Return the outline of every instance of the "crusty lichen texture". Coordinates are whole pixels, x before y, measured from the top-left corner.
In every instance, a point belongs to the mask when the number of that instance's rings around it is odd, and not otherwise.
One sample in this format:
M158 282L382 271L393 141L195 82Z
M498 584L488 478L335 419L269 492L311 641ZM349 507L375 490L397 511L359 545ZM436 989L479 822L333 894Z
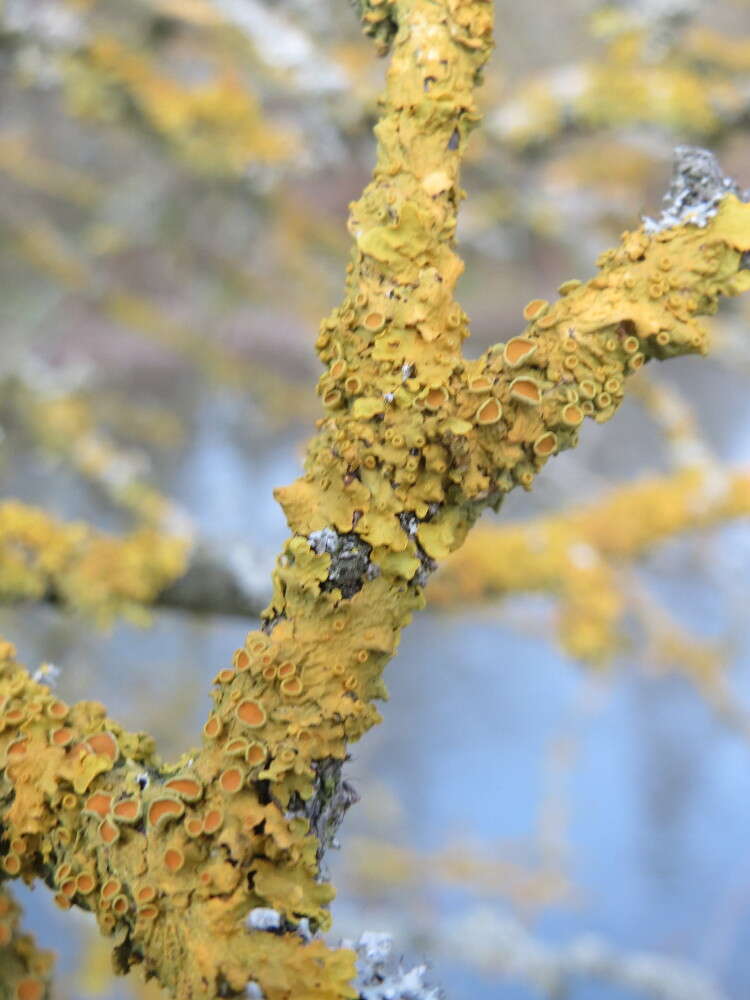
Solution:
M353 957L346 951L330 951L321 940L293 933L282 935L247 929L242 921L255 907L275 908L292 928L305 916L313 927L327 925L331 888L316 881L318 843L302 810L295 817L281 787L276 795L275 769L286 765L294 744L281 704L273 705L268 684L257 670L272 644L251 635L250 650L236 655L235 666L217 676L217 710L206 723L204 747L170 766L161 763L147 734L126 732L94 701L68 706L17 664L12 645L0 642L0 752L2 756L3 849L2 878L45 879L63 910L74 905L94 913L102 932L112 938L114 970L124 972L137 963L181 999L238 996L250 980L259 982L267 999L305 997L325 999L352 996ZM249 695L255 690L265 690L264 702Z
M352 795L339 777L348 746L380 718L374 702L385 695L381 674L414 610L423 605L423 584L437 561L459 546L484 505L497 505L516 483L528 488L549 456L574 444L585 416L605 421L622 399L625 378L648 358L704 351L707 342L695 316L713 311L720 296L748 288L742 253L750 249L750 208L728 193L706 223L624 234L620 247L601 257L599 275L587 284L567 282L557 303L530 302L521 333L473 362L461 356L468 321L452 295L462 264L454 252L459 164L478 114L472 96L491 46L492 6L485 0L372 0L361 4L363 17L381 44L394 49L377 131L378 158L372 182L351 209L353 248L345 300L322 325L317 345L326 370L319 385L326 413L309 448L304 477L277 493L293 532L279 559L267 619L217 676L202 746L168 766L159 761L148 736L124 732L97 703L64 704L18 666L11 646L4 646L0 674L0 801L6 876L45 879L60 905L90 909L114 945L115 965L121 972L138 963L182 1000L238 996L252 980L268 1000L335 1000L353 996L354 952L329 948L316 932L327 927L332 890L321 878L320 860Z

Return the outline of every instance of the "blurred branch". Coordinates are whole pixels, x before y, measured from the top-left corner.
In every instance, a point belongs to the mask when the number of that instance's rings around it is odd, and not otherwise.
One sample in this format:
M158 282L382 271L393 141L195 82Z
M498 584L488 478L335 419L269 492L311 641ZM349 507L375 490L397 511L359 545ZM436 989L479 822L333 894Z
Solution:
M700 639L679 624L645 587L628 579L627 588L628 597L646 631L646 648L642 659L646 667L658 672L676 670L691 681L706 703L721 721L745 739L750 741L750 710L731 688L727 674L727 651L718 643Z
M488 853L476 844L457 842L432 852L417 851L401 845L384 841L381 837L353 837L348 840L344 864L347 882L368 899L395 888L399 893L427 884L449 885L474 894L501 896L520 910L527 911L562 905L576 895L571 882L558 867L544 862L540 864L517 862L510 858Z
M260 56L272 71L289 75L296 88L303 92L319 95L333 95L345 92L347 83L341 68L329 60L299 26L294 24L278 10L256 0L212 0L212 5L231 23L235 25L248 35Z
M264 120L258 101L247 86L229 69L214 67L210 77L199 84L187 85L161 71L148 54L122 44L114 37L98 36L82 46L62 64L63 85L69 105L77 114L110 120L117 109L121 116L137 115L145 129L173 148L177 156L198 173L231 178L243 178L259 167L279 165L294 158L300 151L292 135Z
M707 469L696 465L683 467L671 474L621 486L598 501L563 513L507 525L480 525L438 573L430 589L430 600L443 607L456 607L466 602L497 599L513 594L534 592L551 594L559 599L558 632L562 647L573 657L595 662L608 659L622 643L619 625L627 605L627 596L617 578L617 570L642 558L663 542L690 532L713 528L734 519L750 517L750 473L743 469Z
M565 135L608 129L650 129L696 140L713 140L744 122L750 113L750 91L747 85L747 70L750 65L750 41L721 36L718 32L687 27L698 4L604 4L593 18L594 33L604 39L604 50L597 60L563 66L526 81L488 116L488 133L516 152L531 152L560 139Z
M0 601L7 602L26 600L52 600L92 615L104 623L117 615L142 616L144 606L151 604L165 587L185 571L187 542L183 539L164 535L158 530L142 528L121 539L105 535L82 523L64 523L47 515L44 511L13 501L5 501L0 504Z
M1 983L5 996L14 1000L48 1000L51 996L49 989L53 958L52 952L40 950L31 935L23 933L20 928L21 909L6 886L1 886L0 891L0 969Z
M65 461L85 479L94 485L113 504L131 514L139 524L185 543L193 539L194 529L190 516L176 503L148 482L149 460L144 452L122 448L97 428L90 405L77 387L68 385L68 375L63 371L48 368L31 358L16 357L8 360L16 369L3 380L4 406L41 447Z
M655 953L619 950L593 934L581 937L564 946L549 945L534 936L518 919L484 906L461 918L441 934L440 948L465 955L469 962L488 973L501 976L505 979L530 985L540 995L554 1000L566 996L582 982L596 982L628 991L628 995L661 1000L724 1000L724 993L696 965Z
M99 316L163 348L216 384L253 396L270 416L286 420L305 413L298 388L268 366L249 359L217 338L213 340L191 322L175 318L168 306L145 294L135 292L100 269L91 255L72 248L62 234L44 218L24 222L8 221L9 249L54 284L97 312ZM82 420L82 405L79 399L65 399L59 390L40 393L37 386L42 366L37 360L10 357L0 367L0 371L11 372L27 391L25 400L28 420L37 427L37 436L53 444L60 453L73 453L77 438L69 435L77 429L68 423ZM44 382L53 382L55 373L48 366L43 374ZM124 232L110 231L109 238L127 242Z
M663 433L669 452L669 457L676 470L702 469L706 479L710 478L720 493L724 488L722 472L719 462L708 447L698 427L693 410L687 398L674 386L653 378L650 373L644 372L632 382L633 395L641 404Z

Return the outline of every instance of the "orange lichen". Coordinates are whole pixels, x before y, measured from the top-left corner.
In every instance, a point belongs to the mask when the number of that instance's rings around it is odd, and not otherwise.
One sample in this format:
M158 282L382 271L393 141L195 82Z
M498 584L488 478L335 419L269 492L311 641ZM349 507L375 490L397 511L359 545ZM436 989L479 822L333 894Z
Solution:
M238 719L247 726L254 728L263 726L266 720L266 714L264 708L258 701L251 699L246 699L237 706L236 713Z
M303 684L300 678L295 676L296 677L289 677L281 682L280 689L283 694L290 697L297 697L303 690Z
M165 781L165 788L174 792L179 796L186 801L191 802L197 801L201 796L203 792L203 788L200 782L191 777L183 776L179 776Z
M533 448L535 453L542 457L546 457L552 454L556 450L557 444L557 435L553 432L547 432L535 440Z
M517 367L524 363L536 352L537 344L524 337L515 337L507 342L503 352L503 357L506 363L510 367Z
M128 116L140 122L151 133L159 137L183 163L195 171L225 179L244 177L254 165L272 166L288 159L299 148L295 138L278 125L271 127L261 112L257 99L235 68L210 59L203 62L198 77L188 82L175 75L171 63L107 33L93 32L77 49L66 65L63 81L68 105L75 113L88 117L104 115L109 119Z
M61 893L69 899L73 897L77 890L77 878L67 878L62 884L60 888Z
M68 745L73 741L74 735L74 731L67 727L61 727L52 731L50 737L52 743L57 746L63 747Z
M105 819L99 824L98 831L99 835L102 841L105 845L110 846L118 841L120 834L118 827L107 819Z
M579 382L578 389L581 396L588 399L593 399L597 392L597 387L596 383L588 379L584 379Z
M235 668L239 671L247 670L250 666L252 661L248 652L244 649L238 649L235 654L233 661Z
M140 904L151 903L156 897L157 889L152 885L148 884L141 887L136 891L135 896L136 902Z
M518 377L511 382L510 389L510 393L511 397L521 402L532 405L539 405L541 401L541 391L537 382L533 379L526 377Z
M110 732L102 732L96 734L88 739L88 744L94 753L108 757L114 764L119 756L119 747L116 739Z
M238 768L229 768L222 772L219 778L219 784L223 792L233 794L239 791L243 787L244 777L242 771Z
M267 751L264 745L258 742L252 742L248 747L245 756L246 762L251 766L256 766L266 761Z
M175 873L180 871L184 865L185 861L184 853L178 848L168 848L164 855L164 862L165 866L170 872Z
M385 323L385 318L381 313L373 312L365 316L362 325L371 333L377 333L381 331Z
M573 426L577 426L582 422L584 415L581 408L574 404L568 404L561 412L561 416L564 423Z
M205 815L203 821L203 832L210 835L218 831L222 826L224 822L224 815L221 809L214 808L209 810Z
M344 397L340 390L336 389L330 389L323 397L323 402L325 406L331 409L334 409L340 406L343 402Z
M102 887L102 890L100 894L103 900L108 900L116 896L122 887L122 882L117 878L108 878Z
M24 757L29 747L29 739L24 737L16 740L11 743L6 750L6 754L9 759Z
M43 982L36 977L26 977L19 982L16 988L16 996L17 1000L43 1000L45 993L45 987Z
M497 423L502 418L502 408L499 402L495 398L490 398L481 404L476 413L476 422L480 425L489 425Z
M493 381L485 375L477 376L469 380L468 387L469 392L474 393L482 393L490 390L493 385Z
M18 875L21 869L21 859L14 852L7 854L3 861L3 867L8 874L12 876Z
M532 321L540 318L549 307L548 301L541 299L534 299L525 306L523 312L523 317L528 321Z
M203 833L203 820L196 817L188 817L183 824L187 835L193 838L199 836Z
M130 614L153 600L159 592L185 570L187 550L186 539L167 537L151 529L140 529L123 538L106 536L80 523L66 523L51 517L44 511L13 500L4 500L0 506L0 592L4 599L39 598L53 591L61 601L104 622L116 614ZM45 707L48 717L60 720L67 716L67 706L56 698ZM23 720L23 710L15 707L6 718L12 724Z
M444 406L448 400L448 394L444 387L437 387L429 390L425 396L425 404L429 410L437 410Z
M86 811L99 815L101 817L105 817L110 810L112 799L111 795L103 793L95 793L89 797L86 801L85 807Z
M208 738L213 739L217 738L221 731L222 726L221 721L216 715L211 715L203 728L203 732Z
M112 808L112 815L115 820L127 823L133 823L139 821L142 811L142 805L141 800L133 798L126 798L116 803Z
M172 820L180 818L184 812L184 805L179 799L171 797L164 796L156 799L149 805L147 812L148 821L150 825L159 828Z
M95 889L97 883L95 877L89 873L82 873L77 877L76 884L76 891L82 895L87 895Z

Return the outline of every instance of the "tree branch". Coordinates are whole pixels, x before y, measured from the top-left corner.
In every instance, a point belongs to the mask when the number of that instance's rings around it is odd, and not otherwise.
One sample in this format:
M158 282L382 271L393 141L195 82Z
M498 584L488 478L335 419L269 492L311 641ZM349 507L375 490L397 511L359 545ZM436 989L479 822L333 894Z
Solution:
M626 233L619 248L602 256L599 275L586 285L567 282L557 304L530 303L524 333L471 362L460 354L468 323L452 294L462 266L453 249L461 162L469 132L478 119L473 92L491 48L492 7L486 0L364 0L362 17L393 50L377 133L379 155L372 182L351 209L350 228L355 241L343 304L324 322L316 345L327 369L319 385L327 413L309 447L304 478L277 493L292 531L276 566L273 596L262 631L251 632L230 667L218 673L202 747L165 766L147 735L125 732L95 702L65 706L17 664L10 645L1 650L0 798L8 850L2 862L7 875L47 881L61 906L89 909L113 940L115 965L122 973L137 963L182 1000L238 996L253 982L269 1000L335 1000L355 996L353 951L329 948L316 932L327 927L333 890L321 879L321 856L352 797L339 775L349 745L380 719L374 702L385 695L381 674L413 612L424 605L422 585L436 561L458 547L483 506L496 505L516 483L528 488L548 455L574 445L584 416L607 420L621 400L624 378L649 358L701 352L706 342L695 316L714 310L719 297L750 287L742 256L750 247L750 208L728 193L701 227L687 223L655 233ZM262 930L251 917L256 909L277 911L278 927Z

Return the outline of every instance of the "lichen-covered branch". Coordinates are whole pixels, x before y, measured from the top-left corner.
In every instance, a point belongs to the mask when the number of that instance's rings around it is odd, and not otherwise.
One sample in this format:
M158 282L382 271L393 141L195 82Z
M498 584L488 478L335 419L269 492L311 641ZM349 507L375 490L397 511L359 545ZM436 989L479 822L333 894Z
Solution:
M459 546L483 506L496 506L516 483L528 488L547 457L574 444L583 418L608 419L621 401L626 376L649 359L705 350L697 315L715 310L719 297L750 287L743 254L750 249L750 208L728 193L693 223L685 216L672 228L626 233L618 248L602 256L598 275L590 283L565 282L559 302L530 302L521 334L471 362L460 353L468 322L452 295L463 266L453 250L462 153L478 115L473 94L491 46L492 6L485 0L363 0L362 17L392 54L377 132L378 158L372 182L351 209L350 228L355 243L343 303L322 325L316 346L326 369L319 386L326 412L308 449L305 475L277 493L292 531L279 559L265 622L217 675L202 746L169 765L159 760L149 736L123 731L98 704L65 705L24 671L6 645L0 669L0 793L7 876L45 879L60 905L93 910L103 932L112 936L116 968L124 972L137 963L182 1000L239 996L252 981L268 1000L334 1000L355 996L353 951L329 948L316 932L328 926L331 890L320 863L354 794L340 777L349 744L380 719L375 702L386 695L381 672L397 648L401 630L424 602L422 586L437 561Z

